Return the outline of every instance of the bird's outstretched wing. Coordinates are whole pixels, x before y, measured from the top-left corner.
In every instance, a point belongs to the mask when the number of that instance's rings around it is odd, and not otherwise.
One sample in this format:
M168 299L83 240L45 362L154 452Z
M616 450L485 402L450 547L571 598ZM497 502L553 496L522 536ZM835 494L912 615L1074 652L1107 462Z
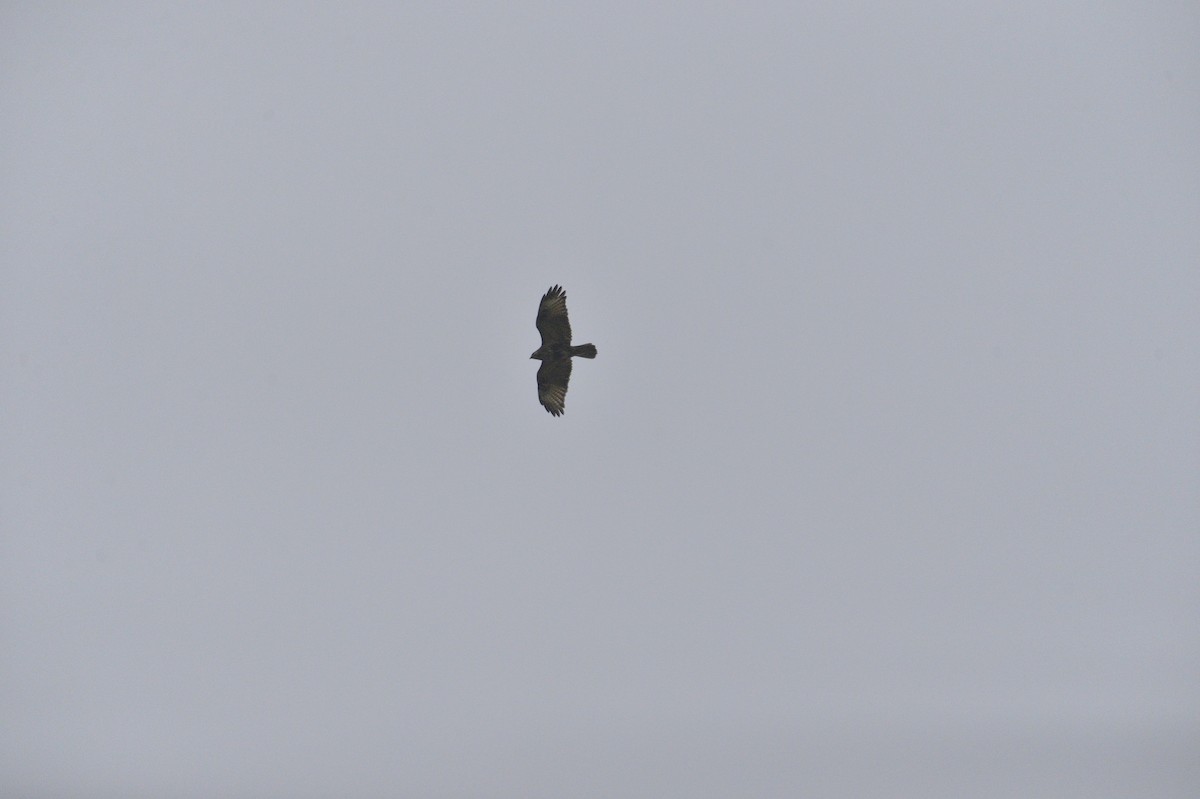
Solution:
M572 337L566 304L566 295L561 286L556 285L547 291L540 302L536 320L536 326L541 336L543 346L556 344L569 345ZM565 378L563 383L565 391Z
M537 373L538 397L540 402L548 412L555 416L561 416L565 411L565 398L572 369L572 361L568 358L550 361L543 361Z

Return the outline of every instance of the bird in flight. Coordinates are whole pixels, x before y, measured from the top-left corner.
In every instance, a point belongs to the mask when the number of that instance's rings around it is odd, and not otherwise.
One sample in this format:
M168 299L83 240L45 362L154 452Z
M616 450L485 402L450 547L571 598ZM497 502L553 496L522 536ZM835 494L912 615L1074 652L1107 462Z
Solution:
M590 359L595 358L597 353L596 347L590 343L571 347L572 334L566 304L566 294L561 286L555 285L548 290L540 302L536 319L536 326L541 336L542 344L529 358L543 361L537 373L538 396L541 404L554 416L561 416L565 411L565 399L572 368L572 356L578 356Z

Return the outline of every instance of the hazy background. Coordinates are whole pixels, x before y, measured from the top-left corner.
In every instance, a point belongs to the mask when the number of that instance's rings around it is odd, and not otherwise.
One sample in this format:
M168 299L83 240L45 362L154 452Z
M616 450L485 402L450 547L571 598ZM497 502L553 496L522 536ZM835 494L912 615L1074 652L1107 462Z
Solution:
M199 4L4 4L0 21L0 789L19 797L1194 797L1200 779L1200 9L1193 2L844 4L824 3ZM596 342L600 357L576 365L564 419L551 418L535 399L536 301L553 282L566 286L577 340Z

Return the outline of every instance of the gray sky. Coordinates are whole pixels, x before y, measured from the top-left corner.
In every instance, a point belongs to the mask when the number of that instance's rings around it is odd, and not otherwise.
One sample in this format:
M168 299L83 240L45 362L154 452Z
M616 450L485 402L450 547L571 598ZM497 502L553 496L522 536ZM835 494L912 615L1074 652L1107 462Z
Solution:
M1200 772L1200 44L1200 11L1191 3L1005 3L802 4L364 4L8 4L0 20L0 788L27 797L1195 796ZM536 301L553 282L566 286L577 340L596 342L600 357L576 365L565 418L550 418L535 399Z

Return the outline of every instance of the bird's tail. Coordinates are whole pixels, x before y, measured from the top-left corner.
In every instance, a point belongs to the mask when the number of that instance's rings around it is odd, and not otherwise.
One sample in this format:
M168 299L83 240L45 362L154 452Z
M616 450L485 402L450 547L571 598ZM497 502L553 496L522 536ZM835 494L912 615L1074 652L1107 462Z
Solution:
M578 356L591 359L596 357L597 353L597 350L594 344L589 343L582 345L571 347L571 356Z

